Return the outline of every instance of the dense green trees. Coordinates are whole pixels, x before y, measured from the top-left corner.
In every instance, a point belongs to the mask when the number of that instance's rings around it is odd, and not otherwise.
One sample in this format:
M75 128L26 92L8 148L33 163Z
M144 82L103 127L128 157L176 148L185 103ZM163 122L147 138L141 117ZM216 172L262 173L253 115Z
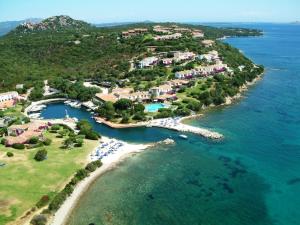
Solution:
M47 146L51 145L52 141L51 139L47 138L43 140L43 144L46 146Z
M45 215L39 214L41 215L38 215L34 216L32 220L31 219L30 224L35 225L46 225L47 221L47 219Z
M79 135L84 135L86 139L94 140L98 140L100 136L95 130L94 132L92 125L86 120L82 120L77 123L77 127L79 130Z
M171 109L163 108L161 110L160 108L158 112L155 116L156 119L162 118L173 117L175 115L173 111Z
M142 80L153 80L153 78L162 76L163 70L154 72L149 71L141 73L139 72L128 73L130 66L129 61L134 57L146 54L147 50L147 46L157 46L157 51L167 52L171 51L188 49L199 53L203 52L203 48L199 44L198 40L187 37L178 40L160 41L149 40L145 41L143 37L139 37L127 39L118 39L120 32L130 28L140 26L152 29L153 24L138 24L107 28L86 27L85 29L63 29L58 32L53 32L49 30L31 33L32 32L25 33L21 35L15 32L0 38L0 77L1 81L0 86L0 90L10 90L14 88L16 83L25 83L27 87L32 86L38 81L47 79L62 78L75 80L79 79L92 78L99 81L110 81L115 82L125 77L132 78L138 78ZM184 25L184 27L194 28L203 30L207 38L215 39L225 36L237 36L260 35L260 31L235 28L224 29L202 26ZM37 88L32 95L33 100L40 98L40 89ZM79 41L76 45L75 41Z
M106 119L110 120L114 117L115 113L115 111L114 104L111 102L106 102L101 106L97 109L97 111L98 115L104 118L108 118Z
M39 138L37 137L31 137L28 142L30 144L37 144L39 142Z
M34 157L35 160L38 161L42 161L46 159L47 157L47 150L43 149L39 150L38 150Z
M25 149L25 145L24 144L20 144L16 143L12 145L12 148L16 149L21 150Z
M184 99L183 102L184 103L188 105L186 107L191 110L195 112L196 112L200 111L202 106L201 102L193 99Z
M165 68L161 68L155 67L152 69L147 69L139 70L135 70L125 74L124 78L129 78L131 82L144 81L152 81L159 78L159 77L163 77L165 76L167 71L166 70Z
M202 65L204 61L198 60L187 63L174 63L171 68L167 68L160 64L148 69L130 69L130 63L136 64L139 60L155 54L147 50L151 46L155 46L156 52L162 54L162 57L172 57L175 51L190 51L200 54L206 53L211 50L217 50L221 59L232 69L234 73L227 73L216 75L212 78L202 78L203 82L193 81L179 89L180 98L185 95L191 100L178 105L175 109L160 110L155 117L159 118L180 115L189 115L191 111L198 112L204 106L223 104L228 96L233 96L238 93L240 87L247 82L251 81L259 74L263 72L263 68L254 66L252 62L235 48L215 39L225 36L236 36L261 35L259 31L246 29L234 28L222 29L203 26L184 25L184 27L202 29L205 34L205 38L215 40L214 47L207 48L201 44L201 40L193 38L190 34L185 34L182 38L175 40L157 41L151 38L151 33L145 38L141 36L126 39L120 38L120 32L130 28L141 26L141 24L108 28L88 28L83 30L69 29L58 32L46 31L25 34L21 37L12 33L0 39L0 77L3 81L0 85L1 90L13 87L16 82L25 84L26 89L33 86L29 99L33 101L43 98L43 80L48 79L50 86L61 91L57 97L67 97L84 101L90 100L100 90L93 88L88 88L83 85L83 80L88 79L100 83L104 82L109 83L113 86L130 86L137 90L149 90L152 86L157 86L173 78L176 71L194 68L197 65ZM99 116L112 121L126 123L146 120L145 108L140 104L136 104L126 99L120 99L115 103L105 102L96 110ZM89 129L84 128L81 132L86 138L97 139L97 133ZM151 31L153 24L142 24ZM67 140L71 143L75 140ZM242 64L243 70L239 69Z
M57 89L61 91L63 95L67 96L69 98L78 100L83 101L87 101L92 99L96 93L100 92L100 90L96 88L89 88L84 86L82 82L78 81L76 82L72 82L68 80L60 78L56 78L51 80L50 79L49 84L50 86Z
M137 53L139 54L139 50L135 51L135 47L125 44L120 44L117 39L117 35L102 29L94 29L87 31L66 31L54 33L48 32L40 32L33 35L29 34L25 34L21 36L13 34L0 38L0 79L5 81L0 83L1 90L10 90L14 88L16 83L25 83L32 87L36 81L41 80L59 77L63 77L68 79L87 78L93 78L101 80L108 80L111 78L115 78L128 71L130 59ZM82 43L76 45L74 41L78 40ZM87 37L82 37L85 35L90 35Z
M15 155L11 152L7 152L6 156L7 154L7 158L8 156L9 158L14 156Z
M44 92L42 88L40 87L34 87L29 96L29 100L34 101L41 100L43 98L43 94Z
M48 204L50 199L48 195L43 195L40 199L36 204L37 208L41 208L47 205Z
M174 112L176 115L177 116L189 116L191 114L191 110L185 107L179 107L181 108L177 108Z
M133 104L131 100L127 99L119 99L118 101L114 103L114 106L115 110L121 111L125 110L129 110L131 109Z
M56 195L52 200L49 205L48 208L50 211L54 212L59 209L59 208L63 203L66 199L67 197L71 195L74 189L78 182L82 180L88 176L92 172L97 168L101 167L102 166L102 162L99 160L98 160L88 164L85 168L86 169L82 169L78 170L72 179L65 187L62 191L57 194Z
M140 103L136 103L134 104L131 100L127 99L119 99L118 101L114 103L110 102L106 102L101 105L96 111L99 116L108 120L121 119L122 124L123 123L127 123L131 121L131 119L138 121L142 121L146 120L145 107L144 105Z

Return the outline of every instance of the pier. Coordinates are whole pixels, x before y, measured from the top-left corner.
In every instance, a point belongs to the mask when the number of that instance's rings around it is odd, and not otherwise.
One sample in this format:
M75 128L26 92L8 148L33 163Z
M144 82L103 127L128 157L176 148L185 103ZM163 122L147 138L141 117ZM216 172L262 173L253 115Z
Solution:
M138 127L156 127L161 128L178 131L179 132L187 132L197 134L206 138L211 139L223 139L224 137L223 135L217 132L211 131L207 129L198 127L196 127L182 123L182 120L187 119L185 118L180 117L172 118L156 119L146 122L142 122L131 124L120 124L111 122L104 119L103 118L95 117L96 122L104 124L109 127L111 128L120 129Z
M206 138L213 139L221 139L225 137L221 134L217 132L214 132L204 128L196 127L182 123L182 118L177 117L179 118L175 118L157 119L153 120L149 123L148 127L156 127L168 129L173 130L180 132L187 132L197 134L202 136Z

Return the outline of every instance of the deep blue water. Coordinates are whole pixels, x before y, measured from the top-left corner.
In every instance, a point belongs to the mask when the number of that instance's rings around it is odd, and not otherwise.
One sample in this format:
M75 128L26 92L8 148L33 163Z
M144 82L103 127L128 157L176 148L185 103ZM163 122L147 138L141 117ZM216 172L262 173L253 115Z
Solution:
M225 140L221 142L209 141L194 135L189 135L188 142L177 138L177 133L160 129L148 128L113 130L94 123L95 127L100 133L129 141L144 142L160 140L170 136L176 139L176 146L158 147L129 158L114 170L99 178L84 197L70 219L70 225L81 225L93 222L97 225L104 224L133 224L189 225L193 224L210 225L296 225L300 224L300 67L300 26L283 24L243 24L244 27L259 28L265 31L264 37L246 38L233 38L226 41L240 49L256 63L265 65L266 72L262 80L249 90L241 100L231 106L216 109L206 114L203 119L191 121L194 125L208 127L221 132L225 135ZM43 117L64 116L64 105L52 105L43 113ZM70 108L68 113L79 118L90 117L89 113Z

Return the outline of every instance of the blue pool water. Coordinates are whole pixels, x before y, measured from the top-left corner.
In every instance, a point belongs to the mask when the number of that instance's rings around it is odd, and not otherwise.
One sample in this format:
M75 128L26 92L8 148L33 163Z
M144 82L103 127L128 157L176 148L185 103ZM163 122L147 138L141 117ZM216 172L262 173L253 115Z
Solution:
M100 134L136 142L147 142L173 137L177 144L169 146L160 146L128 158L115 169L105 174L95 182L82 198L70 218L69 225L80 225L92 223L99 225L109 224L120 225L266 225L300 225L300 215L299 211L300 201L300 61L300 26L285 24L244 24L236 25L263 29L265 33L264 37L227 39L228 42L241 50L256 63L265 65L266 72L262 80L245 93L244 97L234 105L215 109L200 119L192 121L192 125L207 127L225 134L225 141L215 142L190 134L188 140L175 139L179 135L175 132L154 128L145 128L118 130L113 130L92 121L89 113L79 109L70 109L69 115L89 119ZM64 104L49 105L43 113L42 117L64 116Z
M168 108L167 107L165 104L161 103L151 103L153 104L149 104L145 106L145 110L148 112L156 112L160 109L164 108Z

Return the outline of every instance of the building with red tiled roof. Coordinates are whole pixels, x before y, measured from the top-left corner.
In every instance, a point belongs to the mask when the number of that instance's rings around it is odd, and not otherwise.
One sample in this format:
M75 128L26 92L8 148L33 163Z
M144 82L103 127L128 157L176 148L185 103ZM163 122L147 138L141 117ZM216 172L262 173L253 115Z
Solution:
M15 105L19 97L19 94L17 92L13 91L13 92L0 93L0 109L4 109L12 107Z
M8 128L8 135L10 136L5 137L6 142L5 145L7 146L11 146L14 144L26 144L29 140L30 138L35 137L41 137L43 136L43 132L48 128L48 124L44 122L40 121L35 121L26 124L18 125L13 125Z

